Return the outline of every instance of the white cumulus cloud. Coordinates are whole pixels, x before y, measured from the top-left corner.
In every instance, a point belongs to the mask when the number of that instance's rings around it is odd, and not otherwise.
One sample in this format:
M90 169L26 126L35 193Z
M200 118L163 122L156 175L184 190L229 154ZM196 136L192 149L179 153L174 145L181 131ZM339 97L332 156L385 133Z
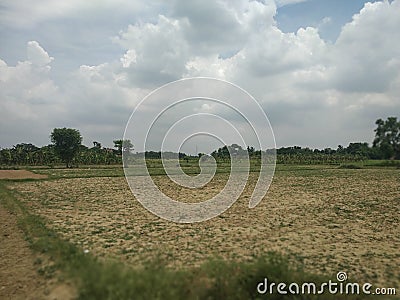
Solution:
M0 138L5 145L25 140L38 135L36 143L45 144L53 126L72 126L80 129L89 145L94 138L109 146L113 138L121 137L126 121L136 104L151 90L173 80L194 76L215 77L231 81L249 91L261 104L270 118L275 131L278 145L334 146L355 140L372 141L375 118L383 118L398 111L400 90L400 0L367 3L342 29L336 43L328 42L321 38L318 27L301 28L295 32L283 32L274 19L280 6L301 2L297 0L265 1L250 1L246 0L190 1L176 0L169 2L156 1L152 4L141 4L135 1L128 5L122 0L116 3L105 1L95 9L92 4L51 4L55 15L62 16L59 22L52 21L51 9L41 8L32 3L32 20L13 24L12 18L22 17L27 8L20 2L7 2L0 15L8 28L49 22L47 29L55 25L52 40L29 41L26 46L27 56L22 62L10 63L2 56L0 62ZM105 8L126 18L124 7L132 9L132 20L118 31L109 33L102 45L96 39L106 24L116 25L105 17ZM62 48L49 47L49 54L42 46L60 38L74 38L75 44L63 44ZM61 31L66 34L61 36L57 30L65 27L65 19L78 20L71 30ZM60 63L61 58L76 64L71 72L58 73L66 67ZM82 12L89 20L100 20L105 23L96 31L96 23L84 23L78 12ZM94 50L85 56L85 47L94 40ZM91 54L98 50L100 54L96 59L102 63L91 63ZM105 57L101 56L104 49L115 49ZM82 53L78 62L73 54ZM326 24L330 20L328 16L319 26Z
M49 64L54 58L49 56L47 52L41 47L37 41L29 41L27 45L27 57L29 61L33 64L40 66L43 66Z

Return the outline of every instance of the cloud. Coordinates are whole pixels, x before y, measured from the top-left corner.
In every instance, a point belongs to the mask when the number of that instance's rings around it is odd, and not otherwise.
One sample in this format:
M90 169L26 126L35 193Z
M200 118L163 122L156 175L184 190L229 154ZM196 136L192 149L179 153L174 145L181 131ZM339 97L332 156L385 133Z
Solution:
M229 7L228 3L223 1L206 1L196 0L192 1L176 0L173 5L171 16L179 21L184 25L181 29L184 38L192 47L193 54L216 52L220 51L223 44L227 47L235 47L238 40L243 40L242 28L234 7Z
M289 72L315 65L319 63L321 58L320 55L324 50L325 44L320 38L317 32L314 28L301 29L295 34L288 34L281 32L277 27L270 27L252 40L242 51L242 55L246 58L241 65L247 70L249 74L255 77L274 76L283 72Z
M0 80L2 97L2 103L6 103L10 101L29 104L30 103L45 103L49 102L50 98L57 93L58 87L50 77L50 67L48 64L54 59L48 55L36 41L30 41L27 45L28 60L18 63L15 67L9 66L2 60L0 64Z
M0 23L4 26L18 28L24 28L33 27L46 22L56 21L61 19L82 18L88 18L93 20L93 18L102 18L105 13L113 12L122 15L127 11L144 14L149 6L144 5L142 1L130 0L104 0L95 2L89 1L72 0L66 1L38 0L28 5L24 0L4 0L0 10ZM156 7L159 1L154 0L151 6Z
M136 64L137 60L137 58L136 51L133 49L129 49L120 60L122 64L123 68L129 68L131 64Z
M126 74L133 85L140 86L152 85L179 79L185 71L185 63L189 56L188 45L187 41L183 37L182 29L184 21L177 20L168 18L160 14L155 24L149 23L131 25L114 40L117 43L127 50L123 60ZM134 64L131 63L127 64L126 57L127 53L132 58L134 53Z
M37 41L29 41L27 45L27 57L29 61L33 64L40 66L44 66L49 64L54 58L49 56L47 52L41 47Z
M276 3L278 7L280 7L288 5L300 3L305 2L310 0L275 0Z
M27 43L27 51L29 59L22 62L18 62L16 66L8 66L6 62L0 60L0 109L1 113L0 124L0 140L4 143L9 145L21 139L25 141L31 141L35 136L47 131L48 124L56 115L60 116L63 107L58 101L60 98L59 88L51 78L49 63L53 60L35 40Z
M331 57L332 61L332 82L335 88L349 92L364 92L381 93L385 92L399 73L400 67L400 42L398 30L400 27L400 18L398 18L400 11L400 1L367 3L359 14L354 15L352 22L346 24L342 30L332 51Z
M245 0L223 1L175 1L167 3L156 1L149 4L104 1L96 7L92 4L72 1L66 4L43 1L48 7L32 4L32 14L25 20L20 16L29 9L19 1L6 3L0 13L0 22L10 28L24 28L44 24L49 37L26 43L27 59L14 65L0 59L0 138L3 145L30 140L38 144L48 143L48 135L53 127L69 126L81 129L86 145L97 139L105 145L111 145L113 139L121 137L126 122L135 105L151 90L170 81L193 76L208 76L228 80L246 89L259 101L271 120L279 145L333 146L355 140L373 140L373 120L392 114L400 105L398 96L400 91L400 43L398 37L400 0L369 3L344 26L336 42L328 42L321 38L318 27L301 28L296 32L283 32L275 21L278 7L299 1L249 1ZM119 27L104 17L107 9L129 23L115 31L102 32L108 25ZM208 111L213 108L207 105L199 106ZM130 8L132 17L127 16ZM82 53L78 60L76 53ZM330 21L326 19L320 26Z

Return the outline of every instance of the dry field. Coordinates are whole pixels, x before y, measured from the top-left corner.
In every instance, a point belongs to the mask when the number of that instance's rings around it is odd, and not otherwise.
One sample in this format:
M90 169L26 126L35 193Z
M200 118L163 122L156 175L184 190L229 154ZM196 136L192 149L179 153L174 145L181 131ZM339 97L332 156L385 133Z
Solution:
M302 263L306 271L324 275L334 279L337 272L346 271L351 282L370 282L376 286L400 287L400 169L366 169L356 170L319 168L321 169L283 170L277 172L266 198L254 209L246 208L251 192L251 186L246 189L239 200L221 216L202 223L190 224L177 224L162 220L148 212L132 195L124 177L106 177L76 178L8 183L8 187L14 190L19 199L36 214L46 217L49 227L53 228L68 240L99 257L112 258L136 267L156 259L174 268L188 267L200 264L207 258L214 257L236 260L249 260L269 251L275 251L286 254L293 262ZM155 181L166 194L182 201L203 197L208 198L218 192L225 182L226 175L218 173L216 179L199 191L177 188L164 176L155 176ZM254 183L257 175L252 172L249 183Z
M36 174L26 170L0 170L0 179L40 179L48 177L45 175L40 174Z

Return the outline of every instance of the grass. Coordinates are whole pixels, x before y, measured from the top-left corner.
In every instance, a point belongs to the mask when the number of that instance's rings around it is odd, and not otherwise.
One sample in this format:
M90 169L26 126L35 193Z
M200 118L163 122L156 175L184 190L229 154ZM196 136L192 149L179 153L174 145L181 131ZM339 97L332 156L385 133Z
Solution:
M364 163L364 165L367 167L391 167L400 168L400 160L369 160Z
M78 168L67 169L61 166L51 168L42 166L33 166L25 168L34 172L34 173L47 175L50 179L73 178L109 177L124 177L124 170L121 165L85 165ZM353 162L340 165L324 165L292 164L276 164L276 171L302 171L306 172L311 171L318 171L324 169L354 169L377 168L400 168L400 161L384 160L365 160L367 161ZM149 159L146 161L149 174L153 176L165 175L166 174L160 159ZM189 175L195 175L199 174L200 170L197 160L190 160L187 162L183 160L180 162L183 171ZM216 173L228 173L231 171L229 161L218 161ZM258 172L260 167L259 161L252 159L250 162L250 172ZM132 166L130 173L137 175L143 175L147 173ZM25 167L3 167L3 169L17 169Z
M62 168L33 168L31 169L34 173L46 175L51 179L74 178L80 178L103 177L120 177L124 176L123 168L119 165L115 165L111 167L94 167L74 168L70 169Z
M122 166L114 165L115 166L104 168L99 167L95 168L74 168L70 169L60 168L55 169L45 168L30 168L34 173L47 175L49 179L83 178L102 177L124 177L124 171ZM334 169L338 166L316 165L287 165L281 164L276 166L276 171L318 171L324 169ZM162 166L154 164L155 165L150 165L148 171L151 176L164 176L166 173ZM196 166L184 166L182 168L185 173L189 175L195 175L199 174L199 168ZM230 173L230 166L222 165L217 169L216 173ZM132 170L132 174L143 175L144 173L139 170ZM255 167L251 167L249 172L258 172L259 168Z
M342 169L362 169L363 167L359 165L353 164L343 164L342 166L341 164L339 168Z
M45 277L51 276L59 271L74 282L78 288L78 299L317 299L349 299L349 296L332 295L324 294L317 297L306 295L279 295L278 293L262 295L257 293L257 285L267 277L269 282L301 283L306 282L313 282L317 284L328 280L325 278L304 272L300 266L289 262L285 257L272 252L268 253L263 256L247 262L237 262L212 259L198 267L176 270L167 268L162 260L154 260L139 268L128 266L118 262L102 261L73 244L62 239L57 233L46 226L46 220L39 216L33 214L18 200L13 191L8 190L4 182L0 182L0 188L1 204L17 215L19 221L19 225L24 232L27 240L34 251L47 255L54 262L49 266L42 266L39 271ZM363 299L360 295L350 299Z
M162 262L155 262L151 263L143 269L135 269L127 268L120 264L98 264L81 275L85 283L81 290L80 298L85 299L312 299L316 297L308 295L279 295L278 293L261 295L257 291L257 285L268 276L268 281L275 283L285 282L288 284L294 281L300 285L305 282L314 282L318 285L328 281L320 277L304 273L301 269L294 269L290 267L286 259L274 253L270 253L254 261L245 263L229 262L218 260L211 260L197 268L189 270L172 271L162 266ZM327 295L318 295L318 299L349 299L347 296ZM92 280L93 272L98 274L97 280ZM351 298L352 299L362 299L359 295Z

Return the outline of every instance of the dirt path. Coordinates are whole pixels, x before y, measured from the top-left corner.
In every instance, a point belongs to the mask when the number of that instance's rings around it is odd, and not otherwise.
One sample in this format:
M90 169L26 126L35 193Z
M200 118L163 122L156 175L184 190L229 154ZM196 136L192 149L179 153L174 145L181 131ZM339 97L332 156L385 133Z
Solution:
M57 283L55 279L47 280L38 274L39 264L39 256L35 256L29 248L22 232L18 227L16 217L0 204L0 299L74 299L72 289L68 285Z

